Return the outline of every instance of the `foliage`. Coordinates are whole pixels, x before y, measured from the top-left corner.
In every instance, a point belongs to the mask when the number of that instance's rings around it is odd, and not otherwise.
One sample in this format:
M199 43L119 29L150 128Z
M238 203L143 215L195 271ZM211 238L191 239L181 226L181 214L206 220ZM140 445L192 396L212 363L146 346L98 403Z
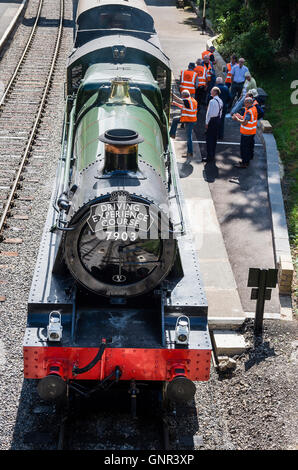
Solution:
M290 238L293 249L298 249L298 163L297 159L298 149L297 104L292 104L290 99L292 91L291 84L297 77L298 64L280 63L278 67L273 71L269 73L266 71L256 76L258 85L265 89L268 95L268 104L265 118L269 120L273 127L274 133L281 159L285 169L285 178L283 184L284 199L286 208Z
M223 34L218 49L225 59L228 60L231 54L234 53L239 57L245 57L248 66L252 73L264 70L272 69L274 65L274 55L277 50L277 43L270 38L266 30L266 22L259 23L252 23L249 29L240 34L239 34L229 41L223 41Z
M247 59L250 69L258 71L272 66L272 58L278 51L281 54L288 54L291 48L295 47L295 34L298 23L297 13L298 9L295 5L297 0L207 0L207 15L210 19L216 32L220 34L220 46L219 51L227 60L233 52ZM198 3L202 8L203 0Z

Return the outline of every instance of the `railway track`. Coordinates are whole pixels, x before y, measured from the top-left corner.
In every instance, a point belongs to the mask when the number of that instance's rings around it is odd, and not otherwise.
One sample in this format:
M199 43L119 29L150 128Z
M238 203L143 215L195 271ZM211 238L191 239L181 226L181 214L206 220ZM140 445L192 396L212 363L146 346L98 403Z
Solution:
M124 390L120 392L122 399L119 401L119 390L110 389L108 394L104 393L90 399L86 400L72 394L67 404L59 410L60 419L57 446L57 450L156 450L160 451L175 450L178 440L171 423L175 423L175 413L166 409L160 398L161 389L140 391L143 396L138 395L137 415L134 419L130 413L129 395Z
M127 392L111 389L108 394L99 395L87 400L69 395L70 399L65 406L57 410L57 421L56 434L57 438L56 445L56 450L94 450L137 451L141 450L162 452L169 451L193 450L202 443L203 439L202 435L197 435L198 419L195 403L171 404L164 403L161 398L162 394L161 387L149 390L141 386L137 401L137 415L134 419L130 413L130 405Z
M42 145L48 138L41 126L41 122L44 115L52 82L61 42L63 28L64 0L40 0L37 5L34 1L35 15L28 23L32 23L32 28L24 48L7 84L0 101L0 244L0 256L12 258L17 256L14 246L22 243L21 234L28 219L33 201L36 187L40 182L39 177L39 161L43 156ZM6 297L1 291L5 281L0 278L0 301L5 301ZM29 160L35 162L28 166Z

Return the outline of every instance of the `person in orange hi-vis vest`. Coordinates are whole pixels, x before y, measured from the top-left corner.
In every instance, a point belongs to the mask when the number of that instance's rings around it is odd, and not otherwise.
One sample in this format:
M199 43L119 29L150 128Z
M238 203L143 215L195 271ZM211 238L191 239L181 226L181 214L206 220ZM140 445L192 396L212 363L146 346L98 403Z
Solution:
M189 91L191 96L193 97L195 96L195 92L199 82L197 73L194 71L195 65L195 63L190 62L187 70L183 70L181 71L180 80L180 93L185 89Z
M214 46L210 46L208 49L202 52L202 58L203 60L205 56L209 57L209 59L213 62L215 62L215 60L214 56L215 48Z
M232 81L232 67L237 64L237 57L234 53L230 58L230 62L226 64L226 73L227 73L225 81L225 85L229 88L231 87Z
M174 139L176 135L177 127L180 122L185 124L185 128L187 136L187 153L186 157L192 157L193 155L192 133L194 125L197 121L197 102L190 94L188 90L182 90L181 95L181 99L173 93L173 98L172 105L177 106L181 109L181 115L173 118L170 130L170 137Z
M207 84L206 101L206 105L207 105L209 100L211 89L213 88L214 82L214 73L215 73L212 67L209 57L206 54L203 60L203 64L205 68L206 72Z
M240 144L240 154L242 161L241 163L235 165L236 167L241 168L247 168L251 159L253 159L254 153L254 141L257 129L258 114L256 106L254 106L254 102L253 98L245 98L244 104L245 108L245 111L243 116L237 113L233 115L233 119L239 122L240 124L241 143Z
M212 67L210 63L210 60L208 56L205 56L203 60L203 64L206 70L207 86L210 81L211 81L212 71Z
M198 104L198 106L204 105L206 103L206 99L207 83L206 69L202 60L201 59L197 59L196 64L196 68L195 66L194 70L198 75L198 86L196 90L195 97L196 100Z

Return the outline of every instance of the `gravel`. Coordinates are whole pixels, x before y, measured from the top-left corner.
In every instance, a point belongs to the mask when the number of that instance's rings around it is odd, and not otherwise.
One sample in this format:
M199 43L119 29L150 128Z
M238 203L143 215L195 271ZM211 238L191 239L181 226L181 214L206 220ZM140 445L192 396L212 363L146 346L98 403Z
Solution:
M47 110L44 116L31 160L25 174L29 179L38 177L41 184L37 184L34 196L34 200L27 203L23 202L22 207L31 206L28 221L23 222L21 234L24 243L17 245L9 245L0 243L0 251L18 251L18 257L10 258L0 256L0 265L8 265L7 269L1 269L0 280L5 280L5 284L0 284L0 288L6 296L6 301L0 304L0 401L2 405L0 411L0 450L29 448L23 443L23 438L30 429L32 422L32 412L37 396L32 382L23 380L23 355L22 350L27 314L27 302L41 237L55 177L57 163L60 153L60 143L64 111L64 93L65 67L66 59L72 47L72 29L68 26L72 19L72 0L67 0L65 10L65 26L63 34L61 51L57 64L52 88L48 100ZM9 56L17 53L15 44L21 44L24 31L23 27L15 33L14 40L0 64L0 75L2 76L10 60ZM48 20L57 20L57 9L52 7L52 13L47 15ZM32 14L31 6L38 2L34 1L28 4L27 16Z
M234 356L237 364L235 371L229 371L219 374L212 368L210 381L206 383L200 383L197 387L195 406L190 407L179 425L179 432L181 436L185 433L202 438L202 443L195 449L216 450L288 450L297 449L298 442L297 415L297 364L298 358L297 321L287 321L271 320L265 321L263 339L254 339L253 330L253 320L248 320L243 327L243 334L251 346L242 356Z

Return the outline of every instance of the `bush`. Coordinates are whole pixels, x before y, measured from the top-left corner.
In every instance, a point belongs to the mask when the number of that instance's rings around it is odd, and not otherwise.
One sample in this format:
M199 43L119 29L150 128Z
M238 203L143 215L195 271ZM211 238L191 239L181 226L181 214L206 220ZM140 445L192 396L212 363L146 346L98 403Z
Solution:
M243 57L246 59L249 69L253 72L254 71L259 72L263 70L268 70L274 66L274 55L277 49L277 43L271 40L267 32L267 27L265 22L261 23L255 23L251 24L249 30L242 33L236 36L230 41L219 41L219 45L218 49L225 59L225 60L229 60L231 54L235 53L239 57Z

